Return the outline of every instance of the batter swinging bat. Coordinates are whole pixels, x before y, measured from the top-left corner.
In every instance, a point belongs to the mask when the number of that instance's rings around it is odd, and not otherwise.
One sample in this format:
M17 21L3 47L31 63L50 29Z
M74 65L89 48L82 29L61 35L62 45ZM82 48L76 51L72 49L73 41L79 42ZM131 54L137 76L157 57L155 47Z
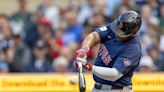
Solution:
M79 79L79 91L81 92L85 92L86 88L85 77L84 77L82 63L80 62L78 62L79 70L79 77L78 75Z

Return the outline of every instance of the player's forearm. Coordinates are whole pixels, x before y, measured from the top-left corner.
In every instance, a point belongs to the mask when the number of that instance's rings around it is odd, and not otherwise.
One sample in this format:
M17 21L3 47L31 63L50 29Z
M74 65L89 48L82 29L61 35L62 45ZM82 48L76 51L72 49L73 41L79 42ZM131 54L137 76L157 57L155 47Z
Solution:
M106 80L114 81L120 78L121 76L122 78L122 73L120 73L117 69L113 68L109 68L96 66L93 65L92 72L99 77Z
M84 40L82 44L82 48L86 48L90 49L91 48L95 45L100 42L100 38L97 32L93 32L89 34Z

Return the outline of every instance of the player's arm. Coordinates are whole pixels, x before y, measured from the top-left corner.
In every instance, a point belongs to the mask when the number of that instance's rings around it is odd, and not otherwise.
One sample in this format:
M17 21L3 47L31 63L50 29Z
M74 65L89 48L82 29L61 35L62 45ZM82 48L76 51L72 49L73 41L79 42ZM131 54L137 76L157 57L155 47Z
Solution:
M86 69L91 71L92 72L96 75L103 79L107 80L114 81L118 79L123 76L123 72L122 74L118 69L114 68L104 67L93 65L92 64L87 62L86 59L82 58L79 58L77 59L78 61L83 63L83 67Z
M81 49L77 50L75 55L77 56L74 58L80 58L78 57L82 58L85 58L86 59L88 51L89 53L90 48L91 48L98 43L100 43L100 38L98 33L97 32L93 32L89 34L84 40L82 44L82 45Z
M94 74L103 79L107 80L114 81L118 79L124 75L115 68L110 68L97 66L93 65L92 68L92 70L91 70Z
M100 28L96 28L94 32L90 33L84 40L82 44L82 45L81 49L77 50L75 55L77 56L75 58L79 57L83 58L87 56L87 52L88 53L90 48L91 48L97 44L101 42L102 44L106 39L107 41L107 38L109 34L108 27L106 26L104 26Z
M88 48L88 49L93 47L94 46L98 43L100 43L100 38L98 33L97 32L93 32L89 34L84 40L82 44L82 48Z

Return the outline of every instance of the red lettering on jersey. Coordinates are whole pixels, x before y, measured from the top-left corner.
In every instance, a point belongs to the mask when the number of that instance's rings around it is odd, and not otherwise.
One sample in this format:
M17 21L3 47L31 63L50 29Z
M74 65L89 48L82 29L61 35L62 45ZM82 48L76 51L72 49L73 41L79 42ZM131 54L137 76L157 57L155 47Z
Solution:
M110 63L111 59L110 55L109 55L103 60L106 65L108 65Z
M102 59L105 59L108 54L108 51L104 50L103 49Z
M111 59L111 58L105 45L103 44L102 44L100 49L99 52L99 56L101 56L101 58L105 64L106 65L108 65L110 63Z

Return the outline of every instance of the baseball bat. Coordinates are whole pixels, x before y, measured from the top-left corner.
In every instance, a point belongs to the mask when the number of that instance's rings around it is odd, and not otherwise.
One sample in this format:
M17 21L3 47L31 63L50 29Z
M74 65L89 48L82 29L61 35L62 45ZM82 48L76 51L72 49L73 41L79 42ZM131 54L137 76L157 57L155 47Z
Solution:
M78 75L79 79L79 91L81 92L85 92L86 88L85 77L84 77L82 63L80 62L78 63L79 69L79 77Z

